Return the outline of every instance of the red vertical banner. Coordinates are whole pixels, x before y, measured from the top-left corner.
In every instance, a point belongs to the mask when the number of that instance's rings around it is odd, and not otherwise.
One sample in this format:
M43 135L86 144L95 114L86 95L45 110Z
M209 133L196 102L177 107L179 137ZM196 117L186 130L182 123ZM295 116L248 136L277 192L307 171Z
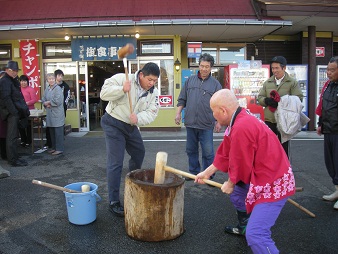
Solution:
M24 75L27 75L29 79L29 86L31 86L36 92L37 98L41 99L40 98L40 75L38 57L37 45L35 40L27 40L23 41L20 41L20 50L22 61L23 71Z

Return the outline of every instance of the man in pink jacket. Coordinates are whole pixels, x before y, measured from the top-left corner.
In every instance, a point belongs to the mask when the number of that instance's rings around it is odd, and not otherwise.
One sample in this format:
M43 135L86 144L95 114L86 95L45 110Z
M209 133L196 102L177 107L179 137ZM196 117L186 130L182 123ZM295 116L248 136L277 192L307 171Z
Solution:
M230 194L230 199L237 211L239 222L237 226L229 226L225 227L225 232L240 235L245 235L248 243L254 253L280 253L271 237L271 229L279 215L288 197L295 193L295 179L287 155L283 152L283 148L277 137L268 127L265 123L255 117L239 106L237 99L232 91L226 89L222 89L214 94L210 101L210 106L216 119L221 125L228 126L225 133L224 138L217 151L213 164L209 166L206 170L198 174L195 181L199 183L204 183L202 179L207 179L218 170L228 173L229 179L223 185L221 190L225 193Z

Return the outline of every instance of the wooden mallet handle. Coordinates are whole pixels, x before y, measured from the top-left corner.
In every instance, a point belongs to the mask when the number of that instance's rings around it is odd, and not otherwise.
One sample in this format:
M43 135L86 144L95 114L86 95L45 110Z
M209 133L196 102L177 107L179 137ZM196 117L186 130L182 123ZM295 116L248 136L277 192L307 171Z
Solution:
M117 52L118 58L123 58L124 69L125 69L126 80L129 81L128 71L127 64L127 60L126 56L133 53L134 49L134 48L133 44L129 43L127 43L124 47L120 48ZM128 90L128 96L130 108L130 113L132 114L133 112L132 107L132 103L130 95L130 93Z
M289 198L288 199L287 201L304 212L313 218L317 217L314 215L316 214L314 214L307 209L302 206L293 200Z
M165 152L158 152L156 156L156 163L155 168L154 183L157 184L163 184L165 179L165 171L167 171L176 174L186 177L194 179L196 178L196 176L192 174L167 166L166 166L168 154ZM203 180L204 182L210 185L220 188L222 187L222 184L210 180L204 179Z
M59 186L52 184L44 182L37 180L32 180L32 183L35 184L50 188L63 191L73 193L81 193L81 191L72 190L70 189Z
M127 58L123 58L124 68L125 69L126 81L129 81L129 78L127 64ZM128 97L130 108L130 113L132 114L133 112L132 107L132 103L130 93L128 90Z

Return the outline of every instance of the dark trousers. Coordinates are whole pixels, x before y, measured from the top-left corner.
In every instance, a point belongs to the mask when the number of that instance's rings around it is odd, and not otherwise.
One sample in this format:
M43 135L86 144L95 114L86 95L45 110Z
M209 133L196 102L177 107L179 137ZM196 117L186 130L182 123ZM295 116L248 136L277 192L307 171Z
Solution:
M52 143L51 136L49 128L50 127L46 127L46 142L45 146L50 147L48 148L52 148ZM68 109L65 109L64 111L65 115L65 119L66 117L66 110Z
M18 129L18 124L19 118L18 116L10 115L9 115L7 119L7 126L6 145L7 155L8 161L9 163L13 163L17 161L18 158L17 147Z
M1 158L5 160L7 159L6 144L6 138L0 138L0 146L1 154Z
M32 142L31 124L31 119L30 121L29 119L28 124L26 128L19 128L20 135L21 139L21 143L22 142L26 144L31 144Z
M266 121L265 120L266 125L277 135L280 142L281 142L281 135L277 128L277 123L273 123ZM285 141L287 142L282 143L282 146L285 152L289 159L289 141Z
M325 164L329 175L332 179L334 185L338 185L338 155L338 134L324 134L324 154Z
M145 149L141 135L137 127L128 124L118 120L106 113L101 117L101 125L104 131L105 135L107 159L107 174L108 186L109 202L120 201L120 186L125 150L131 157L129 161L129 171L140 169L142 165L145 154Z
M52 148L52 143L51 138L50 131L49 127L46 127L46 142L45 146L50 147L48 148Z

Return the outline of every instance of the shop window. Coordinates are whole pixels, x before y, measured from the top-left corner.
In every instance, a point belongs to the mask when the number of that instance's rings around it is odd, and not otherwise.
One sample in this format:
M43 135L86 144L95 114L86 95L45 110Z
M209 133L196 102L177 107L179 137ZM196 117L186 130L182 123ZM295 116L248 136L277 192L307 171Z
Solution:
M159 59L155 60L140 60L139 63L139 67L137 63L138 62L130 61L130 67L131 73L135 73L138 69L142 69L142 68L146 63L151 61L152 62L156 63L160 68L160 76L156 85L154 86L158 88L160 96L159 101L160 107L164 108L165 107L174 107L174 96L173 98L174 92L174 63L173 59L163 59L157 60Z
M139 41L138 42L138 55L141 56L153 56L155 55L160 56L164 56L168 55L172 56L173 54L173 41L171 40L141 40Z
M71 43L69 42L61 42L57 43L44 43L42 44L43 50L43 58L46 59L53 59L68 58L72 58L71 51Z
M63 62L65 63L60 62L54 63L56 62L52 63L44 63L44 77L45 77L47 73L54 73L55 70L59 69L63 71L64 75L64 76L63 80L69 85L70 89L70 93L72 97L68 104L68 108L70 109L74 108L78 108L76 96L77 96L76 88L77 76L76 78L77 71L77 67L76 62ZM46 81L43 81L42 84L43 89L42 94L46 88Z
M12 58L12 54L11 45L9 44L0 44L0 61L2 61L11 60Z
M235 64L241 61L246 60L246 56L245 45L241 44L236 44L232 45L226 44L213 45L213 47L206 45L202 44L202 54L204 53L208 53L214 57L215 61L215 66L225 66L231 64ZM189 58L189 67L197 67L198 65L198 58Z

